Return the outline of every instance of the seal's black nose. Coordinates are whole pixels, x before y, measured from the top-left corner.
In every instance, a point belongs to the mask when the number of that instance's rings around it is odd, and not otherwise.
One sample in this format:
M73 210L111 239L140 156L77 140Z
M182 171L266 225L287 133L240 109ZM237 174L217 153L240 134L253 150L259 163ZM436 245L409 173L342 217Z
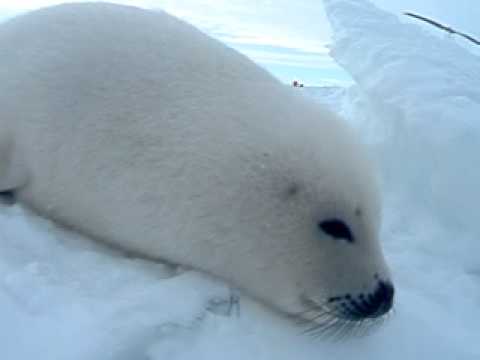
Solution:
M394 288L392 284L388 282L380 281L379 282L374 292L370 294L360 303L356 303L355 309L357 313L357 317L359 315L365 318L373 318L378 317L385 314L392 308L394 295Z
M355 296L349 295L333 297L329 299L329 303L336 303L336 307L338 311L339 316L352 321L361 321L367 318L374 318L379 317L387 313L393 307L394 287L390 282L379 280L374 291L368 294L359 294Z

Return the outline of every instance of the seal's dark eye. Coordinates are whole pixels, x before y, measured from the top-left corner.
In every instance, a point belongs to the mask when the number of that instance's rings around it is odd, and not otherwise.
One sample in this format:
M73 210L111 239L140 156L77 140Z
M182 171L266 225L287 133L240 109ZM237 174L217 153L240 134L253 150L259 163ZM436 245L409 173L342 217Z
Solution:
M319 228L327 234L335 238L345 240L349 242L353 242L354 240L353 236L348 226L342 221L338 219L328 219L318 223Z

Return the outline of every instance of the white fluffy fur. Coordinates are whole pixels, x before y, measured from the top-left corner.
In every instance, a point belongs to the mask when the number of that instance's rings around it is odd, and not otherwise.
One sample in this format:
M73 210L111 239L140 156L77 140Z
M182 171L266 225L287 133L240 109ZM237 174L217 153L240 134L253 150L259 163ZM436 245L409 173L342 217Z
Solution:
M191 266L224 279L273 307L289 313L304 310L299 297L304 296L319 302L327 296L373 289L375 272L386 278L388 274L378 241L380 208L376 182L363 150L346 127L329 112L309 102L290 88L281 84L246 58L181 21L166 14L107 4L71 4L40 10L14 19L0 26L0 190L16 189L19 201L45 215L95 238L141 255ZM332 239L317 228L317 221L330 217L340 218L350 226L356 239L355 243Z

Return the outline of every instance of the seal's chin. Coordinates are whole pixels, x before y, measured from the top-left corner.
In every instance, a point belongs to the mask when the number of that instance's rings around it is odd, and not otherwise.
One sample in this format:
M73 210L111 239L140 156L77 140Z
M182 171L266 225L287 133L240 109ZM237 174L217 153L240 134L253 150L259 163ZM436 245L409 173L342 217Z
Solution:
M305 296L301 296L301 303L306 310L297 315L297 319L307 327L306 333L316 336L329 335L339 336L352 335L363 335L374 326L382 323L393 306L394 289L391 283L379 280L373 292L365 294L362 293L353 295L349 293L342 295L330 297L321 302Z

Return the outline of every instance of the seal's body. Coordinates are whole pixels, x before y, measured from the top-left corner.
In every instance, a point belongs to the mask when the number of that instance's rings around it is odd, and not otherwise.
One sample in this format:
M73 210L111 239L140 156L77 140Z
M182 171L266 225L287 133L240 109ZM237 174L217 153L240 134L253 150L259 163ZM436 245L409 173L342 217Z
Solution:
M390 309L393 292L378 241L380 208L376 182L364 151L347 128L332 114L296 94L246 58L181 21L166 14L111 4L70 4L39 10L0 25L0 191L13 191L19 201L44 215L94 238L146 257L187 265L222 278L271 306L287 313L295 313L314 308L320 310L326 301L337 316L349 318L339 305L363 293L373 298L361 317L376 316Z

